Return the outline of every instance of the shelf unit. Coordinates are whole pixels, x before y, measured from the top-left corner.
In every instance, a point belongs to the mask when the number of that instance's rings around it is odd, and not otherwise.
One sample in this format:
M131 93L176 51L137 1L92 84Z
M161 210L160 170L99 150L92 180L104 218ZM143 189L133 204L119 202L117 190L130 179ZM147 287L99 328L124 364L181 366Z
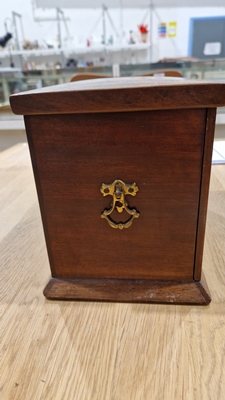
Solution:
M74 55L95 53L108 52L133 51L137 51L148 50L150 46L148 43L141 43L139 44L119 44L104 46L106 45L95 45L88 47L80 46L76 46L76 48L53 49L23 50L15 50L11 51L12 56L20 55L24 57L37 56L46 56L59 55L62 53L66 55ZM9 51L3 50L0 53L0 58L5 58L10 56Z
M100 45L94 45L89 47L77 46L73 48L55 49L25 50L14 50L10 52L6 50L0 51L0 62L3 67L8 67L10 63L11 57L16 67L23 69L23 65L28 62L37 62L40 64L44 62L49 62L56 63L57 61L61 63L63 68L64 67L68 58L72 58L77 59L81 62L94 61L94 65L100 66L105 65L111 65L114 63L124 64L133 57L137 63L141 62L140 58L147 59L150 47L149 43L141 43L139 44L129 44ZM102 58L102 62L98 61Z

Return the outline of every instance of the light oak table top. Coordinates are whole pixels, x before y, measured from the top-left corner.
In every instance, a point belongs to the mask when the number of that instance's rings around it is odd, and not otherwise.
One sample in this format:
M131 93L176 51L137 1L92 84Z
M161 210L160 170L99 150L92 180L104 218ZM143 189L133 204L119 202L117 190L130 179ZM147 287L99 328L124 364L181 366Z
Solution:
M50 272L31 166L27 145L20 144L0 153L0 211L1 323L1 358L0 399L37 400L140 400L225 400L225 394L225 165L214 165L212 171L203 267L213 301L208 307L163 305L123 304L80 302L47 301L43 296L42 291L49 277Z

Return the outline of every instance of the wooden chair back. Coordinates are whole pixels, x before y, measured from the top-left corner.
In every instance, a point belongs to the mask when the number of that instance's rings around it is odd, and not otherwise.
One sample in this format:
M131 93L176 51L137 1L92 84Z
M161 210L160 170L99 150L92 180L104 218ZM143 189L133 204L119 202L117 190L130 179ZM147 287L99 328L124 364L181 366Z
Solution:
M107 78L111 77L103 74L89 73L76 73L71 77L70 82L78 81L83 80L96 79L103 78Z

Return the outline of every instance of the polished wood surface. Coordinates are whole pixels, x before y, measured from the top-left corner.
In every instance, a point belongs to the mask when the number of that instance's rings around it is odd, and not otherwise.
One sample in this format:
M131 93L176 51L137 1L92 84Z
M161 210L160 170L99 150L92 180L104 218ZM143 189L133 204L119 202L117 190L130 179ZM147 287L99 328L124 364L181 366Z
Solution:
M205 123L206 123L205 133L203 154L203 158L201 168L202 168L201 183L199 206L198 219L197 225L196 246L195 258L194 275L194 280L200 280L201 278L202 261L204 244L205 230L206 219L207 213L208 197L209 189L209 181L210 177L211 165L213 146L215 123L216 113L216 109L208 109Z
M139 78L96 80L61 85L12 96L11 103L13 112L23 112L36 183L52 274L54 290L44 292L48 298L58 298L58 290L62 298L68 298L67 288L75 294L74 299L92 299L93 284L83 282L76 286L77 279L112 279L114 288L119 279L157 281L166 280L169 288L175 288L174 281L180 284L173 303L187 303L179 294L184 282L200 281L212 148L216 109L211 106L225 102L224 84L212 82L166 78ZM128 229L119 230L111 229L101 218L103 211L111 208L111 198L100 196L99 190L102 185L110 184L117 179L130 184L135 181L139 188L138 196L129 200L129 207L137 211L140 218ZM127 221L127 216L114 212L113 221L121 226ZM99 300L112 300L111 283L107 280L108 296L100 296L105 291L99 290ZM161 285L156 283L154 296L149 286L149 302L158 292L161 303ZM144 283L142 297L135 288L136 301L147 297ZM59 279L71 279L70 286L57 284ZM190 287L193 297L190 303L197 304L200 296L195 297L195 291ZM85 101L85 108L80 108L81 100L80 95ZM164 302L171 301L165 290ZM127 301L131 297L127 289ZM96 289L99 284L96 280Z
M1 371L0 398L6 400L22 399L47 400L164 400L178 399L187 400L224 400L225 394L225 277L224 273L225 263L225 165L216 165L212 167L203 267L212 297L212 301L208 307L82 302L49 301L44 298L42 290L50 275L48 260L31 166L27 146L19 145L0 154L1 191L0 202L1 227L0 231L1 305Z
M57 116L34 116L26 117L26 125L40 202L53 277L60 278L86 278L179 280L192 281L195 250L196 226L198 215L206 114L206 109L192 109L187 111L189 117L186 123L186 110L180 110L127 113L109 113L100 114ZM135 197L127 196L128 206L137 208L141 216L134 221L131 227L123 230L113 229L100 217L104 208L110 208L111 196L103 197L100 191L101 183L111 183L116 179L121 179L127 183L136 182L140 190ZM120 214L115 212L113 218L120 222L123 217L125 222L129 218L127 213Z
M117 302L144 303L150 303L190 305L208 305L211 300L208 288L203 276L201 282L189 281L167 281L125 279L61 279L51 278L44 290L44 295L49 299L60 300L58 299L69 300L83 300Z
M109 112L115 112L145 110L172 109L183 108L209 108L223 106L225 105L225 98L224 83L212 81L198 80L189 80L181 78L164 77L160 78L152 77L127 77L123 78L95 79L68 83L24 92L10 96L10 101L12 109L15 114L27 115L48 114L63 114Z

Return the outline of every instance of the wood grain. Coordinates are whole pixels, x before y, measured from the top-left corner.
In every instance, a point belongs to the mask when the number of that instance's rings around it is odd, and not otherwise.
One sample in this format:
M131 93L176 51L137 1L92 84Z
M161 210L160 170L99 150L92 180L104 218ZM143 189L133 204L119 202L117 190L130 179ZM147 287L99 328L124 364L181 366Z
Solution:
M63 114L107 112L114 112L164 109L217 107L225 105L225 98L224 83L212 81L188 80L181 78L172 78L164 77L160 78L150 77L130 77L126 78L121 78L97 79L75 82L24 92L10 96L10 102L12 109L15 114L29 115L46 114Z
M216 109L208 109L206 117L206 128L204 144L202 165L202 169L200 189L200 194L199 207L197 227L196 248L195 256L194 275L194 280L200 280L201 278L202 263L204 242L205 234L205 230L207 210L208 201L209 185L213 145L214 133L215 127Z
M225 289L225 277L224 273L225 257L225 165L214 165L212 171L203 262L203 266L213 299L208 307L82 302L47 301L42 294L42 290L50 274L41 221L27 147L20 145L0 154L1 194L0 199L0 217L8 221L7 225L1 224L0 259L1 281L1 359L0 398L6 400L19 400L24 399L43 400L169 400L173 399L192 400L224 400L225 394Z
M160 281L120 279L61 279L51 278L44 291L44 295L49 299L73 300L104 301L142 303L163 303L188 305L208 305L211 300L207 290L201 282L169 281Z
M197 222L205 129L206 109L140 112L132 113L72 115L26 116L26 126L36 180L53 278L86 278L179 280L193 281L193 273ZM138 196L126 198L131 208L136 207L140 213L140 217L130 228L120 231L112 229L101 217L102 210L110 207L111 199L103 197L100 192L101 183L111 183L116 179L121 179L127 183L136 182L139 188ZM112 217L120 219L122 215L118 214ZM127 220L127 212L123 217Z

